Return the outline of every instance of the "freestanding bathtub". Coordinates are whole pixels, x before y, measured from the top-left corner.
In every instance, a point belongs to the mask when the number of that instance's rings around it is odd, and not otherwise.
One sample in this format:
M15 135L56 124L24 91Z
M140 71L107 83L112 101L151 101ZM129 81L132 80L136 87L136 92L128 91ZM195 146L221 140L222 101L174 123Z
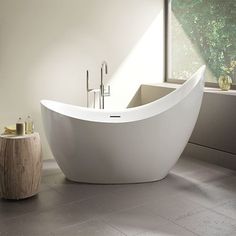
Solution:
M159 180L165 177L177 161L185 147L189 139L195 125L201 105L203 95L205 66L202 66L193 76L177 89L164 97L143 106L115 111L90 109L47 100L41 100L41 106L42 116L47 139L53 154L61 169L67 178L73 181L91 183L130 183L145 182Z

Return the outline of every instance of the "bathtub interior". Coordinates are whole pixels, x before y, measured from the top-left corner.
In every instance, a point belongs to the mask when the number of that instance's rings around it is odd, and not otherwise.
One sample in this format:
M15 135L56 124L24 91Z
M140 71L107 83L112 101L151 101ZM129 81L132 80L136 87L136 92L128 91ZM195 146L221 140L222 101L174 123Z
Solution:
M164 97L175 90L177 88L163 86L163 84L155 84L151 85L147 84L142 84L137 91L130 101L127 107L128 108L132 108L142 106L158 100L163 97Z

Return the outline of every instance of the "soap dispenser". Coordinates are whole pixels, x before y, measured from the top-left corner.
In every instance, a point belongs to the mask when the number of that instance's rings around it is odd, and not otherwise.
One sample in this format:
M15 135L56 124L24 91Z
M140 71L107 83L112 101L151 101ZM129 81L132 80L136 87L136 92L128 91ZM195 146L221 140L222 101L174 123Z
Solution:
M16 134L20 136L23 135L25 135L25 124L21 118L19 118L16 124Z
M32 117L29 115L28 115L25 121L25 130L26 134L30 134L34 133L34 125Z

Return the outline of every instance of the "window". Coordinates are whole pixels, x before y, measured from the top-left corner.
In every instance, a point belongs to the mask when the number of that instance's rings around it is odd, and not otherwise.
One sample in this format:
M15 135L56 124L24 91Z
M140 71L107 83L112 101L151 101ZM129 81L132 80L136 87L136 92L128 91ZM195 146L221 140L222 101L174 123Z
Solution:
M166 69L168 82L176 82L185 80L203 64L207 64L206 78L206 82L210 82L211 85L217 85L218 78L222 75L228 74L232 79L234 85L236 85L236 0L166 0L167 38L168 36L167 51L167 67Z

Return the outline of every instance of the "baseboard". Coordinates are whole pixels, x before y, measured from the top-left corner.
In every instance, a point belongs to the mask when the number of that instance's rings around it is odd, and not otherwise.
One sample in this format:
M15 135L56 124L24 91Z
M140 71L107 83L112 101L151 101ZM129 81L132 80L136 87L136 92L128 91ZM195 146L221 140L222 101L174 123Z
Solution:
M231 169L236 170L236 155L234 154L229 153L213 149L212 149L208 147L204 147L196 144L188 143L182 155L186 157L194 158L208 162L214 164L227 168Z

